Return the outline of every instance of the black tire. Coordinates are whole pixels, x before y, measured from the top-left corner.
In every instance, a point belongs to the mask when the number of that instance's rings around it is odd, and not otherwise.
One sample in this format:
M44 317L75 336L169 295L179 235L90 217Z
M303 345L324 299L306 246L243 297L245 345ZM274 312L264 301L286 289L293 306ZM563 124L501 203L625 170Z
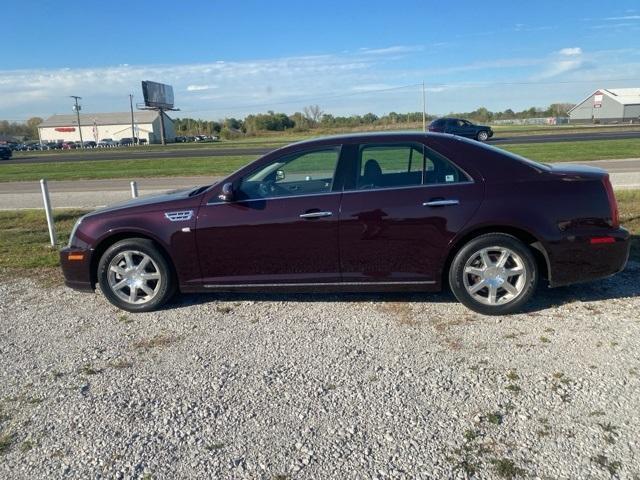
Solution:
M482 130L478 132L476 136L476 139L481 142L485 142L489 138L489 134L487 131L483 130Z
M513 236L500 233L492 233L479 236L471 240L460 249L453 259L449 271L449 283L452 291L457 299L468 308L476 312L486 315L503 315L516 312L529 301L536 289L538 280L538 270L536 261L529 247ZM511 251L514 255L506 256L508 265L500 267L496 257L490 257L501 251ZM500 286L490 285L498 293L493 296L498 302L489 305L491 297L489 282L498 282ZM483 273L488 278L472 273L465 273L465 268L475 271L494 269ZM481 252L488 253L490 267L486 267L481 259ZM509 276L509 274L523 269L522 279L520 275ZM504 285L509 281L509 289L518 293L516 294L508 292ZM474 287L482 287L472 295L468 289L473 290ZM482 263L469 263L474 261ZM484 282L486 286L480 286Z
M99 261L97 276L101 290L110 303L128 312L145 312L157 309L174 295L177 283L170 264L163 254L151 240L140 238L129 238L117 242L106 250ZM148 298L147 300L141 299L142 303L132 303L120 297L131 293L131 288L126 284L116 291L110 283L110 274L114 282L122 280L123 276L117 277L117 273L110 273L112 261L124 256L127 251L133 262L138 258L143 259L147 256L151 260L147 262L149 266L140 270L144 274L155 277L157 272L158 279L144 280L145 286L153 291L153 295L140 295ZM134 300L142 288L135 288ZM127 267L114 267L123 269ZM123 262L127 263L123 258Z

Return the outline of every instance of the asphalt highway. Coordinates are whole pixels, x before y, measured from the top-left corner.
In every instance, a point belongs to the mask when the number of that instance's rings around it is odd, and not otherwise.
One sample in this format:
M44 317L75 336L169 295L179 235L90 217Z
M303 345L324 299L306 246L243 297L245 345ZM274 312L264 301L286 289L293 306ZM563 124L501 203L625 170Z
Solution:
M159 146L153 150L136 151L134 147L105 150L101 149L88 151L84 154L76 152L45 153L33 152L20 153L10 160L0 161L0 164L36 163L49 162L73 162L90 160L95 161L106 160L129 159L164 158L195 157L236 156L260 156L273 150L277 147L246 147L228 148L213 146L198 148L186 148L174 147L163 149ZM623 139L629 139L640 138L640 130L634 131L591 132L545 135L535 135L504 137L495 137L489 140L488 144L499 145L528 143L541 143L566 142Z

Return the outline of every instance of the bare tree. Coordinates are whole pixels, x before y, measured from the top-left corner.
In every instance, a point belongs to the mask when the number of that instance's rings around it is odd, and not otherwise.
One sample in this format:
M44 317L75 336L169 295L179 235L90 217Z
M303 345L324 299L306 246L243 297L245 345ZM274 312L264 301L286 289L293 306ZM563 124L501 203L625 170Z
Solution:
M306 119L313 125L317 125L319 122L324 112L321 109L318 105L312 105L304 107L303 111Z

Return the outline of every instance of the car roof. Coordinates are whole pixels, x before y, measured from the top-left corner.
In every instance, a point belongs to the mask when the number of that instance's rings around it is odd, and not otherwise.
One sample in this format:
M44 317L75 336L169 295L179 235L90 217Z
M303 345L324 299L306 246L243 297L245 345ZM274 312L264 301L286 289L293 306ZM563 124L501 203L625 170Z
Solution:
M333 135L317 137L296 142L288 145L289 147L316 144L322 144L335 142L344 143L353 143L361 141L370 141L376 139L387 139L391 138L401 140L401 139L412 140L422 139L432 137L441 137L443 134L418 131L379 131L375 132L360 132L345 134Z

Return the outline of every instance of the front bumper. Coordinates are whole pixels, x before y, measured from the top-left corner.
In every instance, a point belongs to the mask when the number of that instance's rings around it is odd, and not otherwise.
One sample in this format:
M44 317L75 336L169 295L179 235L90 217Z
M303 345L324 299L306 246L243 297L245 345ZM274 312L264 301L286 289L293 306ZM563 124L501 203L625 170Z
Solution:
M91 265L92 251L70 247L60 250L60 260L61 266L65 280L65 285L73 289L81 291L90 292L94 291L95 285L91 273Z
M630 234L624 227L608 231L589 232L589 234L569 235L558 241L545 244L549 264L549 282L551 287L560 286L594 280L611 276L621 271L625 268L629 256L630 246ZM601 239L609 238L613 239L604 243L591 243L593 239Z

